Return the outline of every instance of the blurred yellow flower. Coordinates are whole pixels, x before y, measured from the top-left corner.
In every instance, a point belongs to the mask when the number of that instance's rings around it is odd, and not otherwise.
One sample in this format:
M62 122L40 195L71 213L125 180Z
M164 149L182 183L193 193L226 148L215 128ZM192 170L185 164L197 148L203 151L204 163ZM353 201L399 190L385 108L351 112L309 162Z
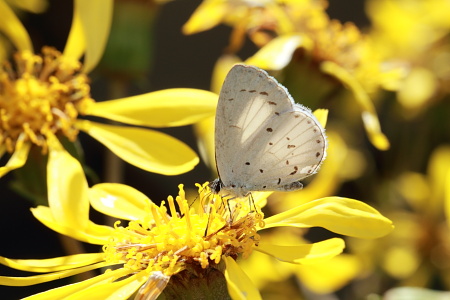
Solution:
M404 78L399 85L397 95L398 102L405 108L403 112L404 117L413 117L422 112L435 101L450 93L449 87L450 79L450 55L449 44L450 22L447 14L450 9L450 3L445 0L432 0L428 1L412 0L372 0L367 2L367 12L373 24L370 34L372 40L371 47L390 65L401 65L405 71Z
M441 282L446 289L450 288L450 275L449 271L450 251L450 220L449 216L450 198L449 188L450 178L450 146L444 145L435 149L430 157L426 175L410 171L404 172L392 183L387 186L388 190L383 191L382 205L395 205L387 214L395 224L395 228L390 235L379 240L375 243L363 240L349 239L348 242L351 252L359 256L364 263L367 274L374 272L369 280L374 280L374 276L382 276L374 271L380 266L387 275L400 281L400 286L408 286L429 287L435 278L440 278Z
M223 259L225 266L224 276L232 299L260 299L259 292L235 261L238 256L244 259L254 250L273 257L281 261L297 264L315 263L342 253L344 242L338 237L314 243L280 244L266 243L257 232L267 228L288 227L301 228L322 227L339 234L363 238L377 238L392 231L391 221L369 206L356 200L334 197L319 199L265 219L258 205L265 200L255 193L253 205L248 205L247 200L227 200L211 193L206 183L198 188L197 202L190 206L182 186L176 198L168 197L159 207L137 190L121 184L98 184L89 189L79 162L60 147L55 146L59 153L51 152L48 161L49 183L49 207L42 206L32 209L34 216L45 225L57 232L88 243L103 245L103 253L80 254L49 259L36 260L0 258L0 263L16 269L47 274L25 277L0 277L0 285L27 286L70 276L95 269L112 266L118 267L93 278L31 296L25 299L83 299L87 297L99 299L126 299L137 291L136 299L156 299L168 285L178 282L189 283L188 278L215 269ZM113 217L130 221L126 227L117 222L114 227L98 225L89 220L89 202L96 210ZM62 164L67 167L65 176L68 180L61 177L54 164ZM53 188L62 184L66 184L64 189ZM169 281L176 277L175 282Z
M235 53L242 47L246 33L260 49L257 53L245 60L246 64L254 65L267 70L280 70L291 64L289 73L283 75L291 74L292 86L310 88L321 86L313 90L317 93L313 99L328 97L336 88L336 83L329 80L331 76L350 91L361 112L362 120L370 140L378 149L385 150L389 148L389 141L382 132L371 95L381 87L395 90L403 74L402 69L392 65L385 65L378 54L371 49L371 44L353 23L343 24L336 20L331 20L325 11L328 5L327 1L316 1L312 0L292 1L277 0L267 1L238 1L204 0L182 29L184 33L189 34L209 29L223 22L233 27L230 44L226 52L230 54ZM303 90L298 93L310 97L307 91ZM287 84L291 92L295 94L294 90ZM311 76L312 70L318 74ZM300 86L299 81L305 81Z
M148 171L169 175L184 173L192 169L199 161L195 152L182 142L163 133L143 128L107 125L79 118L82 116L96 116L132 125L156 127L165 127L189 125L214 114L217 96L211 92L193 89L169 89L126 98L97 103L90 96L89 82L86 73L94 68L101 57L108 35L114 1L106 0L92 2L79 0L75 2L73 22L66 46L62 54L50 47L44 47L41 55L33 54L31 41L25 29L8 5L2 0L0 4L1 21L0 29L13 43L18 50L14 57L14 62L3 62L0 68L0 157L8 153L12 155L5 166L0 167L0 176L24 165L31 147L38 146L43 154L60 152L53 149L49 139L63 136L71 141L75 141L80 130L87 133L102 143L117 155L129 163ZM78 61L83 54L85 59L83 65ZM65 166L55 166L66 170Z

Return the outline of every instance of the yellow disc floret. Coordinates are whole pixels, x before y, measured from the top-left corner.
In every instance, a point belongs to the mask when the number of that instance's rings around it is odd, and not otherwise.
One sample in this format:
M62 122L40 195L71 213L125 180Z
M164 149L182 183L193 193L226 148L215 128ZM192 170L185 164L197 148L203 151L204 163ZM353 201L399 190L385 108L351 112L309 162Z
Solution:
M87 105L93 101L90 97L90 89L87 76L81 72L81 64L77 61L70 61L53 48L44 47L41 55L35 55L27 51L19 52L14 55L14 63L5 62L0 68L0 144L4 144L8 152L13 152L17 141L21 135L25 141L29 141L42 148L43 153L47 151L46 137L50 134L62 134L73 141L79 132L74 126L74 121Z
M120 221L115 224L116 234L104 248L108 262L124 263L124 267L137 272L145 270L150 273L159 271L168 276L174 275L185 269L187 265L199 265L203 269L219 263L223 255L235 257L239 255L247 256L252 252L252 247L258 244L259 236L256 231L256 224L261 225L261 213L249 212L239 216L235 219L229 219L230 206L226 204L226 200L210 193L207 186L199 187L202 205L197 208L190 208L184 196L183 186L180 186L180 192L176 199L168 196L167 203L171 214L167 214L167 209L165 201L159 207L150 201L147 209L149 213L147 220L140 220L130 221L127 227L120 226ZM175 210L175 203L178 207L178 211Z

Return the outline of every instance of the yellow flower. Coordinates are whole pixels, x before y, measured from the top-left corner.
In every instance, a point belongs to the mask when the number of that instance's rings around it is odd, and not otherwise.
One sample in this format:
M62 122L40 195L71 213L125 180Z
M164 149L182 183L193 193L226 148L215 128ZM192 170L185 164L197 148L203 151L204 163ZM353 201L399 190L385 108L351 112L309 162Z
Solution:
M217 96L210 92L193 89L169 89L136 96L97 103L91 98L89 83L86 73L93 69L101 57L107 40L111 19L113 0L92 1L75 1L73 22L66 46L62 54L52 48L44 47L41 55L34 54L30 38L23 26L9 7L1 0L0 5L0 28L19 50L14 56L14 62L4 62L0 67L0 157L7 153L12 155L5 166L0 167L0 176L24 165L31 147L38 146L43 154L60 153L52 148L51 140L56 136L63 136L71 141L75 141L80 130L87 133L102 143L117 155L129 163L148 171L169 175L184 173L192 169L199 161L197 155L187 145L176 139L163 133L143 128L107 125L84 119L84 116L96 116L132 125L158 127L182 126L194 123L214 113ZM78 61L84 54L84 65Z
M201 277L224 266L224 274L229 293L233 299L260 299L259 292L235 261L238 257L245 259L255 250L284 262L303 264L318 262L341 253L345 243L339 238L333 238L315 243L302 243L293 245L268 243L260 238L259 232L267 228L286 227L303 228L322 227L339 234L363 238L377 238L393 230L391 222L369 206L356 200L334 197L319 199L265 219L259 209L259 203L265 200L255 193L253 203L249 204L248 199L229 201L212 194L207 185L198 186L198 194L193 204L187 201L182 184L177 198L169 197L158 206L137 190L121 184L100 184L89 188L78 161L60 148L59 153L51 152L49 158L49 207L41 206L31 210L35 217L45 225L58 232L88 243L103 245L103 253L87 253L49 259L36 260L0 258L1 263L16 269L46 274L27 277L0 277L0 285L25 286L62 278L90 270L107 267L113 268L96 277L31 296L25 299L83 299L94 297L98 299L126 299L137 291L136 299L154 299L170 286L171 293L179 282L187 284L197 276ZM98 211L117 218L130 221L126 226L117 221L113 227L96 224L89 220L89 202ZM70 182L65 189L55 189L63 180L53 165L64 164L67 168L66 175Z
M227 53L236 53L243 43L246 32L260 49L257 53L245 60L247 64L254 65L267 70L281 70L289 65L289 71L284 73L289 90L295 95L297 91L292 88L301 89L298 94L308 98L320 100L336 92L336 82L330 80L329 75L336 79L339 86L347 88L361 111L362 120L370 140L378 149L385 150L389 148L389 141L382 132L371 95L381 87L388 89L395 89L404 71L392 65L386 67L381 56L371 49L372 45L364 34L352 23L343 24L336 20L331 20L325 11L328 5L327 1L315 1L311 0L293 1L272 0L264 1L236 1L204 0L183 28L184 32L189 34L208 29L222 22L234 27ZM289 86L290 76L292 81Z
M427 174L409 171L402 172L394 182L380 184L382 204L394 206L387 215L395 224L395 228L390 235L374 242L352 239L348 240L350 252L359 256L362 260L367 273L371 273L370 280L374 280L374 276L378 277L387 275L399 281L399 286L407 286L430 287L435 278L439 278L445 290L450 288L450 279L448 275L448 262L450 258L449 246L450 242L450 193L449 189L450 177L450 145L438 146L432 153L428 163ZM383 273L378 272L382 269Z
M402 65L405 71L404 78L399 84L397 95L398 102L405 108L403 113L405 117L412 117L424 112L427 107L449 94L450 62L449 42L448 37L450 30L450 22L447 13L450 9L450 3L445 0L432 0L428 1L410 0L393 1L389 0L375 1L368 1L367 12L373 24L370 34L372 41L372 49L377 52L391 65Z

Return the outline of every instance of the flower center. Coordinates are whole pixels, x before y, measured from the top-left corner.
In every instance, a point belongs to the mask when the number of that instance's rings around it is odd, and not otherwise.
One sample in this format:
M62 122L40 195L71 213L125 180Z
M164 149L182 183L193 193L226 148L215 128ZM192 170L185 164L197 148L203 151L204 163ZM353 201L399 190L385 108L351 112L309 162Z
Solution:
M51 134L62 134L74 141L79 131L74 127L74 122L78 116L88 104L94 101L90 97L90 89L87 76L81 72L81 64L77 61L70 61L54 48L44 47L41 56L32 54L28 51L19 52L14 55L14 65L6 61L0 68L0 145L4 144L8 152L13 152L18 138L22 136L25 141L30 141L40 147L45 154L47 150L46 135Z
M169 216L164 202L158 207L153 203L149 203L148 214L148 220L130 221L128 227L119 226L120 221L115 224L116 234L104 248L107 261L120 263L124 262L124 267L137 272L145 270L149 273L159 271L168 276L173 275L185 269L188 264L194 264L199 265L203 268L207 268L211 264L218 264L223 255L236 257L241 254L245 257L251 253L252 247L258 244L259 236L256 231L256 224L260 225L261 219L261 214L249 213L230 222L225 213L228 209L223 202L219 203L210 200L219 196L209 193L209 203L196 209L190 208L187 201L184 197L184 191L180 185L180 195L175 199L168 197ZM180 213L175 210L175 202L178 204ZM208 189L204 185L203 190Z

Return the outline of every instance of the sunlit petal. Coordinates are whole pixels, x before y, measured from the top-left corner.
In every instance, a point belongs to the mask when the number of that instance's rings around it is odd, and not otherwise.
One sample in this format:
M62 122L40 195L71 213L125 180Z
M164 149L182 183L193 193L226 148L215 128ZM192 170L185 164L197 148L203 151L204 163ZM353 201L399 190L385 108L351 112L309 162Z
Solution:
M334 238L311 244L305 244L294 246L281 246L277 245L260 243L254 250L270 255L281 261L300 264L309 264L336 256L342 252L345 246L345 244L343 240L339 238Z
M207 30L212 28L216 26L221 23L227 12L229 4L225 1L203 1L193 14L191 15L190 19L186 22L182 28L184 34L191 34Z
M198 123L193 126L195 133L197 137L197 144L199 151L201 157L204 163L212 170L216 170L214 157L215 150L214 135L215 117L210 117Z
M42 223L46 226L57 232L88 243L96 244L101 245L107 242L110 237L113 233L114 229L108 226L98 225L90 221L84 229L71 227L56 221L53 217L52 212L49 207L39 206L30 210L36 218Z
M163 133L147 129L135 128L107 125L85 121L80 121L76 123L80 129L86 132L110 149L114 153L121 158L129 163L147 171L168 175L177 175L191 170L194 166L198 164L199 160L195 152L182 142L170 136Z
M152 202L144 194L129 186L121 184L109 183L104 183L93 186L89 191L89 196L91 204L93 208L107 215L126 220L136 220L143 219L149 214L144 210Z
M224 274L226 279L229 293L233 300L241 300L250 299L255 300L262 299L257 288L251 281L247 274L245 274L235 261L235 260L230 257L224 257L223 259L226 265L226 269Z
M322 126L325 128L327 123L328 115L328 110L326 109L318 109L313 112L314 115Z
M0 177L4 176L6 174L12 170L22 167L25 163L27 159L31 145L31 143L25 142L26 143L20 142L19 141L16 145L15 151L8 161L6 165L2 167L0 167Z
M88 189L87 181L80 163L73 157L57 142L55 137L50 148L47 169L47 177L48 199L49 205L54 219L63 226L70 227L79 230L84 230L87 226L89 219L89 205L87 193Z
M101 0L97 1L81 0L74 1L74 11L71 28L64 52L64 56L68 57L74 60L79 60L83 54L85 54L84 71L89 73L97 64L103 54L109 34L112 18L113 4L113 0Z
M300 266L294 269L294 271L304 285L316 293L324 294L333 292L341 288L361 273L362 269L362 265L360 260L354 256L345 254L341 254L328 260L315 263L310 265Z
M287 66L287 64L291 61L293 53L298 47L303 46L308 48L311 41L308 39L299 35L284 35L275 38L262 48L255 54L245 61L245 63L250 65L254 65L266 70L280 70Z
M434 150L430 158L428 169L428 174L431 187L431 194L428 199L427 197L426 208L433 215L439 215L443 205L448 208L450 199L449 189L450 175L450 146L446 145L445 146L441 146ZM450 222L450 218L447 217L447 222ZM450 211L446 212L450 213Z
M68 299L64 297L72 295L77 295L77 292L81 291L91 286L98 285L105 287L104 284L107 284L119 278L128 274L130 270L122 269L118 269L99 275L87 280L76 283L53 289L25 298L23 299L30 300L37 300L60 299ZM84 299L89 299L88 297Z
M94 264L74 269L65 270L47 274L39 275L24 277L8 277L0 276L0 285L19 286L25 286L37 284L50 281L67 277L107 266L108 264L104 262Z
M377 238L385 235L392 231L393 227L392 222L388 219L382 216L377 210L362 202L346 198L334 197L327 197L304 204L298 207L270 217L264 220L267 228L283 226L289 226L303 228L314 227L318 226L340 234L356 237L365 238Z
M385 135L381 132L381 128L375 108L367 93L362 86L351 74L334 62L326 61L321 66L322 71L333 76L343 83L353 94L357 103L360 107L362 111L362 119L369 138L372 144L380 150L387 150L390 146L389 141Z
M88 299L95 295L95 299L127 299L148 279L145 272L140 273L136 274L122 280L118 280L107 284L107 288L104 284L102 285L92 285L82 290L71 296L63 298L69 300L83 300Z
M3 257L0 257L0 263L7 266L20 270L32 272L52 272L76 268L100 262L100 261L104 260L104 253L86 253L84 254L79 254L67 256L48 259L11 259Z
M242 60L238 57L233 55L229 55L225 54L227 55L222 55L216 62L213 71L211 82L211 91L212 91L218 94L220 93L222 86L226 76L229 72L233 65L238 63L242 63Z
M12 42L19 51L23 51L27 50L33 52L33 47L29 36L25 28L13 11L4 1L0 1L0 16L1 14L0 23L0 32L4 33Z
M212 92L196 89L173 88L121 99L94 103L86 110L86 114L102 117L129 124L156 127L169 127L189 125L197 122L214 115L217 103L218 96Z
M75 0L75 9L74 14L79 16L81 21L86 45L86 50L84 64L84 70L87 74L96 66L103 54L109 35L112 20L113 8L113 0L98 0L94 1L88 0Z
M84 53L86 49L86 42L84 34L83 26L80 15L76 13L74 13L72 18L72 22L70 30L63 54L66 57L74 61L78 61Z
M48 0L9 0L9 2L13 3L13 5L24 10L34 13L41 13L45 11L47 9L48 5Z

